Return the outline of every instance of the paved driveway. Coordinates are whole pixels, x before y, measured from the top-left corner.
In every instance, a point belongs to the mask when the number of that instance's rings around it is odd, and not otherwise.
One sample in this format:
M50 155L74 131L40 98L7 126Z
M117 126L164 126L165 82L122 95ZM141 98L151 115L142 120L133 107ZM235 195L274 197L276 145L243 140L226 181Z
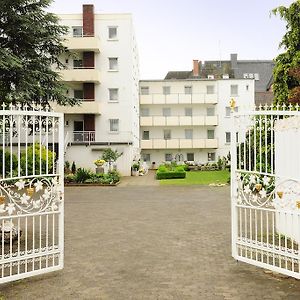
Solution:
M300 299L300 282L290 278L286 279L266 273L261 269L241 263L237 263L230 257L230 211L229 188L189 187L172 187L124 185L110 188L66 188L65 269L62 271L0 286L0 293L7 299L181 299Z

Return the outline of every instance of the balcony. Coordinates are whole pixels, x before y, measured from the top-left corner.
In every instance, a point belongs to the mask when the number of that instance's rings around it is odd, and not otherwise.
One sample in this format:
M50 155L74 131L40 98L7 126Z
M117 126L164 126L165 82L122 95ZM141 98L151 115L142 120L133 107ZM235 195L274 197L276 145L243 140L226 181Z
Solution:
M198 148L207 149L211 149L218 148L218 140L216 139L184 139L178 138L176 139L169 139L167 140L163 139L159 139L141 140L141 149L194 149Z
M99 37L91 36L84 36L78 35L80 36L68 37L64 43L65 47L66 47L70 50L79 51L87 51L100 52L100 41Z
M198 94L195 93L191 94L186 94L175 93L166 95L162 94L158 94L140 95L140 104L216 104L218 103L218 99L217 94L204 94L206 93Z
M82 99L80 105L72 106L61 106L57 104L51 104L51 108L56 112L60 112L66 114L92 114L99 115L101 114L100 103L96 102L97 101L86 100Z
M96 69L92 68L77 68L75 69L69 69L61 70L59 71L63 82L75 82L80 83L89 82L99 84L100 82L100 71Z
M67 134L65 140L66 143L75 143L73 144L80 143L90 143L95 141L95 131L74 131L72 132L67 132Z
M144 117L140 117L140 126L217 126L218 124L218 117L216 116L142 116Z

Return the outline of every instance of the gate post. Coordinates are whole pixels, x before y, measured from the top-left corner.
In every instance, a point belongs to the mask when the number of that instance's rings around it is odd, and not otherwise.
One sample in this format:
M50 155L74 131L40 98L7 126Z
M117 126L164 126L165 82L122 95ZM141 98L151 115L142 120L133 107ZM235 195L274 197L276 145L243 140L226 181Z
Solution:
M237 209L236 205L237 195L236 177L237 159L236 142L237 144L236 138L236 134L237 132L234 125L235 121L235 115L234 111L232 111L231 116L231 158L230 156L231 162L230 166L231 168L231 202L231 233L232 253L232 257L236 259L237 259L237 230L238 226L237 215Z

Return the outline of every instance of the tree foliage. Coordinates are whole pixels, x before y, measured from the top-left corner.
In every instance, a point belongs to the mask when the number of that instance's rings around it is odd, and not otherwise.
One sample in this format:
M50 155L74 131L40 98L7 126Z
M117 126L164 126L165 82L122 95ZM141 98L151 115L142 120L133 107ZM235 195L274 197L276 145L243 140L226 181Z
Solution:
M276 8L271 12L275 15L279 15L280 18L286 22L286 32L282 39L280 45L286 52L279 54L275 60L275 67L273 73L274 78L273 89L275 97L275 104L300 103L300 0L297 0L288 7L282 6Z
M0 99L6 103L13 102L28 103L33 102L46 104L50 101L55 101L60 104L64 105L69 104L74 105L77 101L65 96L66 87L59 81L60 77L54 69L60 69L64 68L63 64L59 61L59 56L67 51L63 44L63 36L68 31L67 27L59 25L57 16L44 10L51 4L52 0L0 0Z

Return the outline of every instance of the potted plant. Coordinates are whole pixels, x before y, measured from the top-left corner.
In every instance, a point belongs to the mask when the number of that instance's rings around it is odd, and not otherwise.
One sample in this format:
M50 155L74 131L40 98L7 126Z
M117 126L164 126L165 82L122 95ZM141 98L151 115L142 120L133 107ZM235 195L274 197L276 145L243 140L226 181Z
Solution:
M140 164L138 162L134 162L132 166L132 175L135 176L139 176L139 174Z
M105 162L106 161L102 159L98 159L94 161L94 163L96 166L96 174L102 174L104 173L104 169L103 166Z
M110 148L106 148L108 149L104 149L102 156L102 159L107 162L108 162L109 167L109 171L113 171L111 169L113 163L115 163L119 157L120 157L124 154L123 153L119 153L117 150L113 150Z

